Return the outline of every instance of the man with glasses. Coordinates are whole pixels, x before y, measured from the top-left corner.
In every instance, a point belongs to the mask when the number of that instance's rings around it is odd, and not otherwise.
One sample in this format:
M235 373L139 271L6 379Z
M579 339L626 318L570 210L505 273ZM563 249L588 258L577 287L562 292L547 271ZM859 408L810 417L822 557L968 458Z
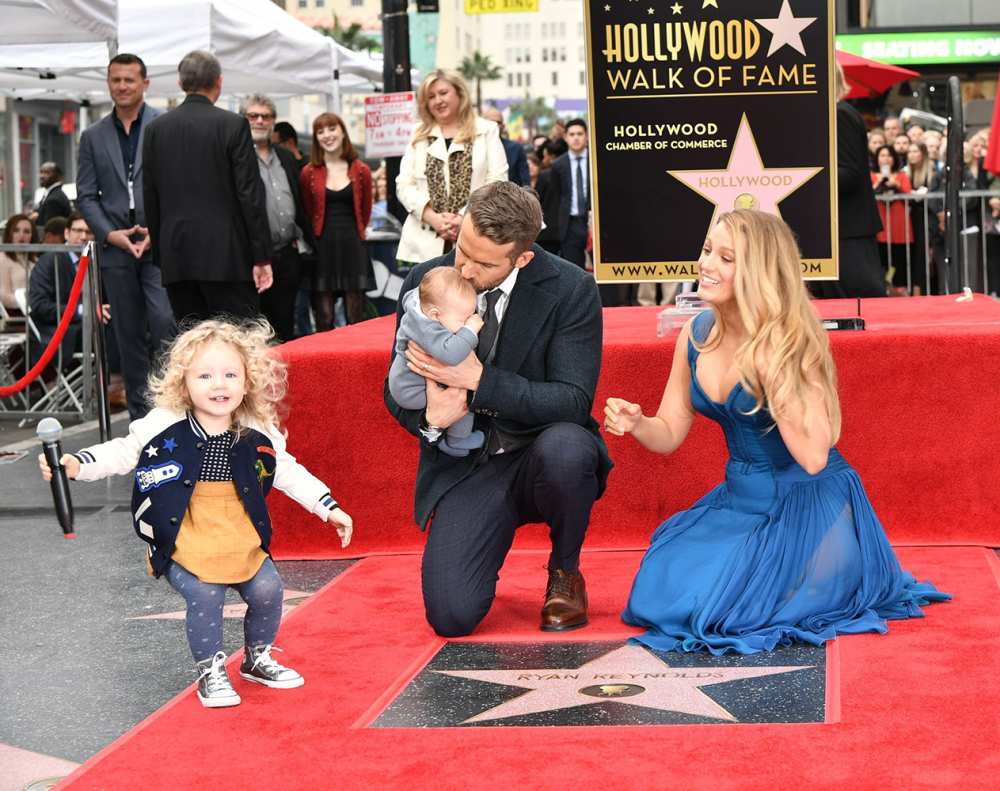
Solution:
M244 100L242 112L249 123L251 135L256 151L260 177L265 190L267 216L270 233L273 286L261 295L261 310L275 328L278 339L283 342L294 339L294 309L301 273L298 245L310 227L303 210L298 183L298 169L293 155L288 151L272 143L276 114L275 104L267 96L253 95Z
M105 293L115 315L112 326L119 350L128 398L127 405L132 421L145 416L149 408L146 399L146 381L158 355L173 336L175 327L171 308L159 269L153 262L143 199L142 137L146 128L161 112L145 104L144 93L149 84L145 63L135 54L122 53L113 58L108 65L107 83L114 106L111 113L83 131L80 141L77 186L77 204L101 247L98 257Z
M271 245L264 190L247 121L242 116L214 107L222 92L221 66L213 54L197 50L186 55L178 66L180 88L188 95L181 105L150 122L144 136L143 149L145 206L154 260L159 265L176 321L197 321L223 314L238 318L259 316L259 295L272 286Z
M51 252L43 254L31 271L28 284L28 299L29 315L39 334L39 341L31 351L31 364L36 362L52 340L66 307L71 288L77 273L80 257L78 253ZM73 353L82 349L82 297L61 344L62 366L67 367L72 363ZM71 212L63 241L70 245L81 245L95 239L86 221L80 212Z

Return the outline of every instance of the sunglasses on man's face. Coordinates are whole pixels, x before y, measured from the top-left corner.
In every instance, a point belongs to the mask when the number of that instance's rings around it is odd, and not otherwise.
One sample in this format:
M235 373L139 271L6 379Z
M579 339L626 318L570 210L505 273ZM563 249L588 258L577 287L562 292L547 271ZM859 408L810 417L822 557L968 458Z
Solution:
M251 121L265 121L273 119L275 115L268 113L259 113L249 112L245 114L246 118Z

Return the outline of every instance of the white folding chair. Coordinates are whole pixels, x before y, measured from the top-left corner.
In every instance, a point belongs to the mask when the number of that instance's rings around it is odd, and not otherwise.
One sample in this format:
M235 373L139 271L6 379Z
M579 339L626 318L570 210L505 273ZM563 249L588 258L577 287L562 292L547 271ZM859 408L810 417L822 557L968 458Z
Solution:
M28 410L34 412L74 410L83 413L82 399L83 379L82 355L76 352L73 356L75 365L66 369L61 365L56 366L56 378L52 387L47 387L42 379L37 380L47 392ZM15 299L25 318L29 332L36 343L41 343L41 337L37 327L31 317L25 288L15 289ZM57 354L57 359L62 355Z

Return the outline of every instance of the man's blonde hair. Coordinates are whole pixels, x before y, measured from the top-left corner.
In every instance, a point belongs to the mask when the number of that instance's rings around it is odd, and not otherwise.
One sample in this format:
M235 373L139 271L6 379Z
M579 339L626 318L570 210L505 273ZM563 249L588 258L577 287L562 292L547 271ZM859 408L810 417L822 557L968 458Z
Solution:
M537 238L542 226L542 211L536 192L509 181L496 181L482 186L472 193L469 199L467 212L471 219L476 232L498 245L516 243L511 255L512 259L529 249Z
M220 320L204 321L179 334L169 348L160 372L150 377L148 392L149 401L155 406L177 412L189 411L193 406L185 382L185 376L198 353L209 344L216 342L223 343L233 348L242 359L246 376L246 395L232 417L238 430L246 429L255 422L263 426L277 426L279 419L278 408L287 390L287 364L274 353L270 344L275 332L265 319L237 324Z

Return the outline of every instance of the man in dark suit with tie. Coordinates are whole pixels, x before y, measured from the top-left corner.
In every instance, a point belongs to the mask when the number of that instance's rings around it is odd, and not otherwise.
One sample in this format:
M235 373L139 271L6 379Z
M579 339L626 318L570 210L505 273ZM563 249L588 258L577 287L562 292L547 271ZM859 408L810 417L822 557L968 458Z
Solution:
M587 624L587 595L578 560L594 502L604 490L611 462L591 413L600 366L602 343L602 311L595 282L582 270L532 244L541 226L541 209L534 194L507 181L486 184L471 195L454 251L413 268L403 284L400 297L418 285L425 272L437 266L455 266L476 289L484 322L476 352L457 366L446 366L412 345L406 353L411 368L428 379L426 410L402 410L385 388L386 405L403 427L420 440L420 456L415 495L415 521L429 532L421 566L427 622L443 637L470 634L492 606L497 578L519 525L532 522L548 523L552 545L540 628L547 631L572 630ZM437 448L444 431L471 410L487 439L481 451L458 459Z
M144 131L161 112L144 104L144 95L148 82L145 64L137 55L121 53L109 61L107 82L114 106L111 113L82 132L78 157L77 202L100 247L99 260L104 291L114 316L112 326L120 353L130 419L135 420L147 414L146 385L152 364L176 331L173 316L159 268L153 262L144 209L142 139Z
M265 205L265 194L247 121L242 116L214 107L223 89L220 63L210 52L194 51L185 56L178 67L180 88L188 95L180 106L153 120L146 129L143 142L144 181L143 192L154 261L159 265L176 320L201 320L222 313L239 318L259 315L259 294L271 286L270 235Z
M552 166L551 186L558 190L560 199L558 224L561 257L582 267L585 265L585 255L591 199L590 179L587 147L588 143L586 123L581 119L573 119L566 124L565 139L569 148L568 152L557 159Z

